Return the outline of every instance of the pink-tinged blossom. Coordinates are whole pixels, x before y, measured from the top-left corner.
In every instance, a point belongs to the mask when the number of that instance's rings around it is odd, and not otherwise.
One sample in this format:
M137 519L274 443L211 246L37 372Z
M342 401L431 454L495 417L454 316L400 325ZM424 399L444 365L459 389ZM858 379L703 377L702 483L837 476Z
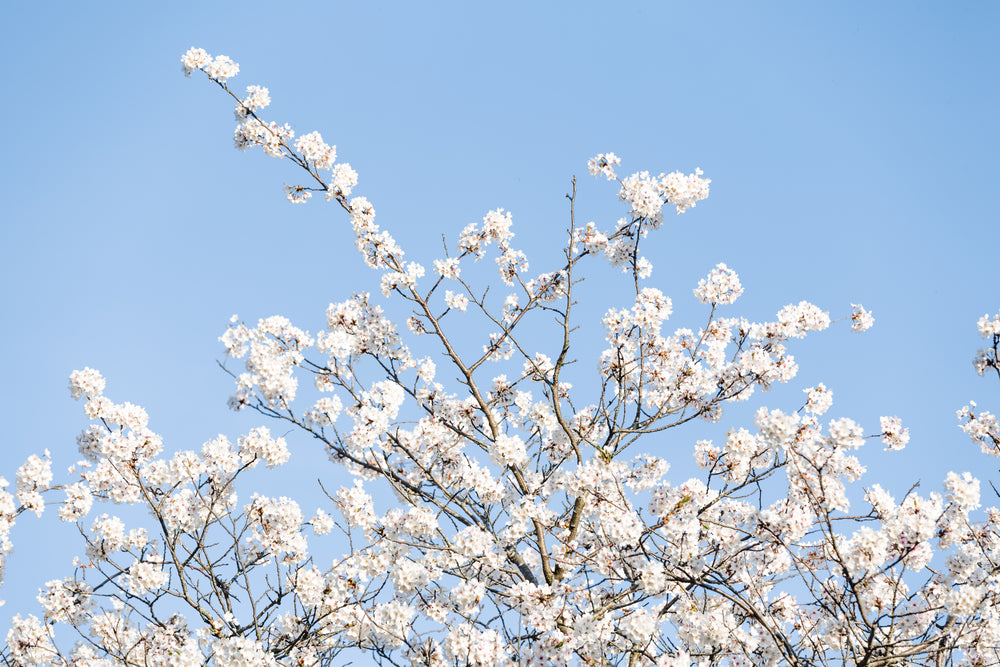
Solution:
M250 112L255 112L270 105L271 101L269 90L265 87L254 85L246 87L246 95L240 103L240 108Z
M508 247L502 246L502 252L495 260L498 267L499 274L503 282L509 286L513 286L518 275L527 271L529 267L527 257L524 252L512 249Z
M668 203L676 207L676 213L680 214L695 206L697 202L706 199L709 194L710 179L702 178L703 172L700 168L695 170L694 174L684 174L678 171L673 172L665 176L661 176L660 182L663 193Z
M445 293L445 301L449 309L457 310L464 312L467 308L469 301L466 295L459 293L457 294L448 289Z
M632 216L649 219L653 225L657 226L662 218L661 211L665 203L659 181L645 171L625 178L622 182L622 187L619 193L619 198L630 206Z
M694 289L694 295L701 303L725 305L734 303L744 291L737 274L723 263L719 263L709 274L708 277L699 281L698 287Z
M954 472L948 472L944 485L947 500L962 511L967 512L980 507L980 485L979 480L973 477L970 472L965 472L960 475Z
M230 58L223 55L215 57L211 63L203 67L204 70L209 77L224 84L228 79L236 76L239 71L239 65Z
M897 508L893 496L877 483L865 491L865 500L870 503L878 516L884 520L894 515Z
M99 371L87 367L82 370L77 370L72 372L69 379L69 386L72 398L77 399L84 397L90 399L103 393L106 385L105 381Z
M460 275L460 267L458 258L449 258L442 260L434 260L433 264L435 273L444 278L453 279L458 279Z
M690 667L693 661L687 650L682 650L672 654L662 654L656 658L655 667Z
M429 358L426 358L421 361L417 367L417 374L421 381L428 383L432 383L436 375L436 365L433 360Z
M466 616L476 613L480 602L486 593L486 589L482 582L471 580L464 580L451 590L450 595L457 612Z
M333 166L328 185L326 197L329 200L336 197L345 198L349 196L358 182L358 173L347 163L340 163Z
M300 204L305 203L312 197L312 192L304 186L284 184L284 190L288 201L294 204Z
M403 271L393 270L388 271L382 275L380 283L382 295L388 297L395 291L407 292L415 290L417 285L417 280L424 275L424 267L417 263L409 262Z
M508 242L515 235L511 232L512 220L512 214L508 211L505 212L503 208L499 208L488 212L484 217L482 231L486 238L492 241L503 242Z
M909 430L903 427L901 420L897 417L881 416L880 423L882 441L886 446L887 450L895 451L902 450L909 441Z
M300 153L304 160L316 170L324 170L331 169L336 159L336 147L326 144L319 132L312 132L300 136L296 139L294 145L296 150Z
M856 332L864 332L871 328L874 324L875 320L871 313L865 309L861 304L852 304L853 310L851 317L851 328Z
M141 561L138 560L129 567L126 585L131 594L140 596L150 592L154 592L162 588L169 581L169 572L163 568L162 561L156 554Z
M615 180L617 177L614 171L614 166L620 164L620 158L612 152L599 154L588 161L588 170L590 174L595 177L601 175L605 176L608 180Z
M600 253L606 250L608 243L608 236L598 230L594 222L588 222L584 228L575 230L574 237L574 251L579 253L578 245L582 245L584 250L593 253Z
M93 497L89 489L85 483L78 482L67 486L65 490L66 498L58 511L59 518L63 521L69 522L78 520L86 515L91 509L93 502Z
M322 574L315 567L298 569L291 579L293 590L300 601L307 609L317 607L322 601L326 582Z
M122 548L126 545L125 525L120 518L104 514L93 522L91 529L92 535L89 541L88 556L94 560L101 560Z
M34 512L37 516L41 516L46 506L41 492L47 489L54 476L51 470L51 461L47 459L42 459L36 455L31 455L23 465L17 470L17 500L26 509Z
M242 151L254 146L260 146L266 155L277 158L283 158L288 147L288 143L294 136L294 132L287 124L280 126L273 122L265 123L253 117L248 117L238 125L234 132L234 146Z
M306 412L303 417L306 422L316 426L321 427L334 424L341 413L343 409L342 400L337 396L326 396L317 400L312 409Z
M813 387L803 391L807 394L807 401L804 408L807 412L817 416L824 414L832 406L833 400L833 392L827 388L822 382Z
M376 606L374 612L374 619L376 627L375 636L378 643L389 649L399 648L404 645L415 611L410 605L398 600L394 600Z
M201 457L206 473L218 481L226 480L245 463L239 454L234 448L227 437L221 434L216 438L206 442L202 445Z
M856 532L852 538L840 547L845 568L856 578L860 578L865 574L877 571L887 559L889 554L889 542L888 537L884 532L873 529L867 526L863 526Z
M280 554L280 562L290 564L299 562L307 557L306 537L300 532L303 522L303 515L297 503L286 497L272 498L255 494L251 503L244 508L251 531L248 540L249 546L277 559Z
M985 315L980 318L977 323L978 332L981 338L988 338L996 336L1000 336L1000 313L999 313L991 318L989 315Z
M214 642L213 649L213 664L217 667L277 667L278 664L273 654L263 646L260 642L248 637L236 636L225 638L221 638Z
M990 412L985 410L978 410L976 402L972 401L968 405L957 411L957 416L960 422L959 428L968 435L971 440L980 446L983 452L992 456L1000 456L1000 419Z
M212 61L211 55L202 48L191 47L181 58L183 72L185 76L190 77L193 71L203 69L209 65Z
M314 340L308 332L295 327L285 317L273 316L258 321L257 328L251 329L242 324L232 324L219 339L226 347L227 355L236 358L246 357L246 376L240 374L237 385L238 390L229 403L237 410L251 401L254 389L259 390L262 400L272 406L289 403L295 399L298 387L298 381L293 372L296 365L302 362L305 350L312 346Z
M91 608L91 598L93 591L90 585L83 581L68 578L61 580L53 580L46 583L46 589L39 592L37 599L45 610L45 620L51 622L78 625L84 622Z
M443 646L443 654L450 662L465 665L469 667L497 667L508 662L508 657L503 637L494 629L480 630L468 623L463 623L451 628L446 637Z
M988 592L986 587L968 584L965 584L949 591L945 601L945 606L949 613L956 617L963 617L972 616L976 611L980 609L984 600Z
M809 302L802 301L797 305L786 305L777 315L778 321L782 328L783 335L793 338L803 338L808 331L822 331L830 326L830 318L828 314Z
M41 622L33 614L23 619L19 613L11 621L11 627L6 636L6 643L12 659L25 667L32 667L49 664L56 660L58 655L52 640L49 627Z
M172 493L162 501L159 509L165 525L170 531L185 532L191 532L200 528L204 525L208 512L204 504L190 488L183 488Z
M541 303L550 303L558 299L566 296L567 282L567 277L564 271L545 273L541 274L526 284L525 288L529 295Z
M716 466L719 462L723 452L722 448L715 445L709 440L700 440L696 442L694 450L694 458L697 465L704 469L711 469Z
M258 427L239 439L238 444L240 454L244 461L249 462L262 459L268 468L274 468L287 462L291 456L284 437L272 438L268 427Z
M672 312L672 303L669 297L665 296L661 291L655 288L646 287L641 289L632 308L632 319L636 325L643 328L649 333L658 332L662 323L668 319Z
M332 531L335 526L335 522L333 518L321 509L318 509L316 515L312 518L310 522L316 535L323 535Z
M640 279L646 279L651 276L653 269L652 263L646 257L640 257L636 260L635 269L636 276Z
M469 254L473 255L475 261L479 259L485 254L485 247L487 243L487 238L486 234L480 231L475 223L470 223L461 232L458 243L458 248L464 255Z
M499 465L516 467L524 464L527 460L527 456L525 443L517 436L511 436L502 434L498 435L490 451L492 460Z
M645 648L651 640L659 625L658 616L645 609L638 609L619 620L618 630L639 649Z
M359 479L352 487L343 487L336 493L336 500L349 526L354 527L359 527L366 531L371 529L376 524L376 518L373 507L371 496L364 491L362 483Z

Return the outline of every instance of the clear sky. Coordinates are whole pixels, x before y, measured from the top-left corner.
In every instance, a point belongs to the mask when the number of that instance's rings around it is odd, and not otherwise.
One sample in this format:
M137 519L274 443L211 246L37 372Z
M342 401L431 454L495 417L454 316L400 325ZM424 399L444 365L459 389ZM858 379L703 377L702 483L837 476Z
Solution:
M190 3L181 9L146 3L10 3L0 24L0 47L5 63L0 121L7 133L0 156L0 313L0 372L7 425L0 446L0 472L10 480L27 455L49 448L59 475L76 459L75 436L88 422L65 388L70 371L88 365L104 372L110 398L143 404L169 449L196 449L220 432L234 438L260 423L256 415L227 412L230 381L214 362L223 354L217 338L234 312L249 321L279 313L315 333L328 303L378 286L354 254L343 211L319 200L294 208L283 199L282 184L297 179L291 164L232 149L232 103L202 77L184 79L178 58L191 45L230 56L242 65L234 86L266 85L275 101L265 117L291 124L300 134L317 129L360 174L359 188L411 257L429 265L447 238L497 206L513 211L517 239L539 273L551 265L567 223L566 193L573 174L580 176L579 217L609 228L624 211L610 184L586 176L586 158L610 150L622 157L621 173L703 169L712 182L712 196L650 239L646 252L656 267L650 283L674 298L674 326L698 327L706 316L690 289L719 261L739 271L747 294L728 312L763 321L786 304L808 298L838 318L860 302L875 313L876 327L864 335L851 334L843 322L793 348L801 373L790 385L756 397L751 405L796 410L804 388L822 380L835 394L831 417L850 416L874 433L880 415L899 415L912 434L903 454L884 454L874 441L862 457L873 481L900 493L920 479L923 492L938 489L948 468L998 480L997 462L983 457L956 427L955 411L971 399L1000 411L1000 384L975 376L976 319L1000 308L997 274L998 89L1000 8L996 3L867 2L803 3L577 2L569 3ZM4 587L0 631L16 611L38 611L33 596L44 580L70 575L69 560L83 549L49 512L45 518L21 517ZM322 457L301 437L286 475L315 479ZM687 460L695 438L723 436L703 425L670 437L677 458ZM624 281L589 286L600 306L585 312L592 326Z

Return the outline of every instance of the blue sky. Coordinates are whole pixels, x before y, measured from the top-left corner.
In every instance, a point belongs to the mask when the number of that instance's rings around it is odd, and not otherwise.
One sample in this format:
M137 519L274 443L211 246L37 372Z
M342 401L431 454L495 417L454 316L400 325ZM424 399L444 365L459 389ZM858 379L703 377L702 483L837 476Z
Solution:
M938 488L947 468L996 479L996 461L983 457L956 428L955 411L971 399L1000 411L1000 385L974 376L975 319L1000 308L996 279L999 42L995 39L1000 10L992 3L586 3L387 3L209 4L196 10L110 2L11 5L0 28L5 97L0 120L8 132L0 159L0 273L3 283L0 363L7 420L0 463L9 480L27 455L49 448L59 472L76 460L75 437L87 422L65 388L69 371L89 365L105 373L110 398L143 404L170 449L196 449L220 432L235 438L261 421L226 411L231 382L214 364L223 352L217 338L233 312L250 321L280 313L315 333L328 303L378 286L352 252L349 227L342 211L319 201L292 208L280 187L298 178L289 164L232 149L232 103L203 78L184 79L178 58L191 45L231 56L242 65L234 86L266 85L275 101L266 116L305 132L319 130L360 173L359 188L412 258L431 264L444 233L453 244L460 229L497 206L513 211L517 241L541 272L553 262L567 222L566 193L574 173L580 181L577 215L609 227L624 212L611 185L586 176L586 158L610 150L622 157L621 173L703 169L712 182L712 197L650 238L646 251L656 268L650 282L675 299L674 326L698 327L706 315L689 290L719 261L739 271L747 294L729 312L763 321L786 304L808 299L842 317L858 302L874 311L876 327L860 337L841 324L792 349L801 367L796 381L752 401L788 410L800 407L803 389L822 380L836 393L831 417L852 416L873 433L879 415L899 415L912 434L904 454L885 455L874 442L863 457L873 481L901 493L919 478L924 492ZM24 517L16 530L0 619L36 607L33 594L46 579L65 576L78 548L50 547L72 534L47 517ZM590 285L589 331L626 281L602 280ZM323 457L299 439L288 476L314 477ZM668 442L685 461L695 438L721 436L700 425Z

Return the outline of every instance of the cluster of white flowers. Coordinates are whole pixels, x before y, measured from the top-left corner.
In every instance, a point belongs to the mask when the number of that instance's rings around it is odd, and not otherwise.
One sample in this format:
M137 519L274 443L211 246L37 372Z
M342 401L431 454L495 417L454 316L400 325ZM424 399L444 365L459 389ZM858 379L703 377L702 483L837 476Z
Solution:
M12 657L17 663L31 667L50 664L57 658L58 653L52 641L50 629L32 614L25 618L18 614L11 621L11 627L6 636L6 643Z
M702 178L703 171L697 169L694 174L684 174L677 172L652 177L646 170L627 177L621 181L622 186L618 197L630 205L632 216L648 220L655 228L662 223L662 209L665 204L675 205L677 214L683 213L688 209L694 207L696 203L708 197L710 180Z
M364 530L370 530L375 524L377 519L373 507L371 496L364 491L362 483L359 479L351 488L343 487L337 492L336 497L339 506L349 526L362 528Z
M459 293L455 293L450 290L446 290L445 295L445 301L449 309L452 309L464 312L468 308L469 300L465 294Z
M880 419L882 442L886 445L886 449L894 451L902 450L908 442L910 437L908 429L903 427L901 420L897 417L882 416Z
M202 69L208 66L211 62L211 57L209 53L203 49L199 48L191 47L181 58L183 72L185 76L190 77L193 71Z
M526 284L525 288L527 292L532 298L540 303L550 303L566 296L568 287L568 278L565 271L557 271L541 274Z
M860 304L852 304L853 310L851 317L852 325L852 329L857 332L864 332L871 328L874 324L874 316Z
M41 492L48 487L53 478L51 467L51 462L48 458L42 459L33 453L17 471L17 498L19 503L27 509L34 512L37 516L41 516L46 506Z
M257 427L238 440L238 445L241 457L244 461L263 460L269 469L284 464L289 460L290 456L286 441L283 437L273 438L267 427Z
M807 394L807 401L805 406L805 410L810 413L817 416L821 415L828 411L833 402L833 392L826 387L822 382L813 387L803 391Z
M605 252L608 247L609 240L606 234L600 232L594 222L589 222L584 228L575 230L574 235L573 252L580 252L578 245L588 252Z
M509 659L503 638L496 629L480 630L468 623L463 623L451 628L446 637L443 648L444 656L451 662L458 664L464 664L470 667L494 667L506 663Z
M244 151L251 147L260 146L266 155L277 158L283 158L289 142L294 136L294 131L286 124L280 126L274 122L266 123L254 117L248 117L238 125L234 132L234 146L239 150Z
M314 342L308 332L294 327L285 317L274 316L259 320L257 327L250 329L244 324L233 321L220 340L226 347L227 356L238 358L246 357L246 373L241 375L237 393L230 400L230 406L238 410L248 404L256 387L265 403L272 406L290 402L296 397L298 383L293 371L296 365L302 362L305 352Z
M251 502L243 509L253 530L248 538L249 545L269 556L277 558L279 554L283 554L281 560L285 563L295 563L307 558L307 545L305 536L301 532L303 516L298 504L288 497L271 498L255 494Z
M77 482L66 486L65 491L66 497L58 512L59 518L63 521L69 522L78 520L88 514L93 504L93 495L87 485L82 482Z
M443 260L434 260L434 270L440 277L456 280L459 278L461 269L458 258L447 258Z
M236 636L232 637L221 638L213 643L213 664L217 667L277 667L278 664L272 652L265 649L260 642L249 637Z
M330 146L324 142L319 132L314 132L299 136L295 141L295 149L302 155L303 159L315 169L320 170L331 169L336 159L336 146Z
M40 591L37 598L45 610L45 620L52 622L79 625L85 620L91 608L91 598L93 591L90 585L85 582L68 579L47 581L45 591Z
M284 190L288 201L294 204L306 203L312 197L312 193L306 186L284 184Z
M89 399L103 394L106 386L105 378L96 370L87 367L82 370L76 370L71 373L69 380L69 386L72 398L77 399L85 396Z
M944 483L948 501L953 503L965 512L978 508L980 504L980 483L969 472L965 472L960 475L954 472L949 472Z
M246 96L241 100L236 109L235 115L238 120L244 120L249 113L265 108L270 105L271 100L268 88L256 85L251 85L246 88Z
M155 554L142 561L138 560L129 567L126 583L128 589L131 594L139 596L161 589L169 580L169 572L162 566L162 560Z
M620 158L613 153L599 154L588 161L588 172L593 176L603 175L609 180L615 180L617 177L613 168L616 165L620 164Z
M345 198L349 196L358 182L358 173L347 163L340 163L333 166L327 190L327 200L337 197Z
M978 410L976 402L972 401L957 412L957 418L961 422L959 426L969 437L974 443L979 444L983 452L992 456L1000 456L1000 419L989 411L983 410Z
M722 305L731 304L744 292L737 273L727 267L725 263L720 263L710 272L707 278L699 281L699 285L694 291L695 297L702 303L718 304Z
M788 304L777 315L778 322L782 327L782 333L788 337L797 338L804 337L807 332L824 330L830 326L830 318L828 314L809 302L803 301L796 305Z
M526 446L522 439L515 435L510 435L502 434L497 436L490 451L492 459L497 465L517 467L523 465L527 460L527 453Z
M325 396L318 399L311 410L304 415L304 420L309 424L321 427L334 424L344 408L341 399L337 396Z
M1000 313L992 317L985 315L978 320L977 327L979 334L982 338L991 339L992 343L992 348L978 350L973 360L974 367L978 375L983 376L987 370L992 369L1000 376Z
M215 57L213 61L202 69L209 77L223 84L228 79L236 76L239 71L239 65L227 56L221 55Z
M1000 336L1000 312L991 318L989 315L984 315L977 321L977 327L980 337L987 338Z
M316 535L323 535L332 531L335 526L335 522L333 518L321 509L318 509L316 514L310 522Z

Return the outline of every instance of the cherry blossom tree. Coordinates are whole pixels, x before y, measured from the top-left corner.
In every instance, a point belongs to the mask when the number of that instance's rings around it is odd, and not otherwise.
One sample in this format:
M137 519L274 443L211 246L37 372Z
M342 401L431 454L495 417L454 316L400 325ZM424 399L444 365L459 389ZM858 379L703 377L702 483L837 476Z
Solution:
M375 204L353 193L359 176L316 131L301 135L261 116L271 100L266 88L250 85L242 93L228 83L240 70L231 59L193 48L181 58L185 74L202 73L236 102L236 147L292 162L301 184L284 186L289 201L302 204L318 193L344 210L364 262L379 275L381 295L357 293L326 310L326 329L314 335L278 315L250 324L234 319L221 338L235 386L229 407L268 418L234 441L220 435L194 451L167 452L142 407L108 398L102 374L88 367L71 375L70 390L92 423L77 438L82 461L68 480L55 482L50 455L30 457L17 471L15 493L0 490L0 549L7 555L15 518L55 504L60 519L78 526L84 556L39 592L40 612L15 615L2 656L8 665L213 665L217 667L338 665L365 656L390 665L811 665L996 664L1000 661L1000 509L978 513L982 485L968 473L947 473L942 491L893 497L877 483L858 484L865 471L858 452L868 438L900 451L910 437L898 418L887 416L869 431L847 417L821 422L834 397L822 383L807 390L803 403L783 410L760 407L748 427L730 430L722 442L691 441L700 476L673 480L657 439L695 420L719 421L727 405L795 377L794 341L831 326L830 314L809 302L787 305L771 321L755 322L728 312L744 291L736 272L719 263L692 291L707 313L699 327L666 330L672 299L648 283L653 264L642 252L644 238L664 226L668 208L683 214L708 196L710 181L699 172L619 175L619 157L602 153L588 163L589 174L613 183L625 214L613 227L577 223L575 179L568 197L567 235L560 264L536 274L514 242L512 214L498 208L467 227L426 272L375 221ZM255 466L279 467L289 459L288 444L265 424L290 429L355 477L353 485L326 490L328 507L308 517L294 498L244 493L244 473ZM579 343L577 296L584 273L604 261L630 275L629 288L603 317L604 345L587 384L567 382ZM1000 452L999 420L973 403L959 411L959 426L990 455ZM999 314L979 320L979 332L993 344L974 359L978 373L999 372ZM340 530L344 555L314 553L309 538ZM860 333L875 322L862 306L854 304L841 321ZM499 278L484 286L468 276L490 254ZM127 526L116 506L144 507L149 520ZM372 494L390 493L396 502L379 512ZM486 327L482 340L470 341L472 317ZM404 323L389 317L389 307L412 312ZM539 321L556 333L539 339Z

